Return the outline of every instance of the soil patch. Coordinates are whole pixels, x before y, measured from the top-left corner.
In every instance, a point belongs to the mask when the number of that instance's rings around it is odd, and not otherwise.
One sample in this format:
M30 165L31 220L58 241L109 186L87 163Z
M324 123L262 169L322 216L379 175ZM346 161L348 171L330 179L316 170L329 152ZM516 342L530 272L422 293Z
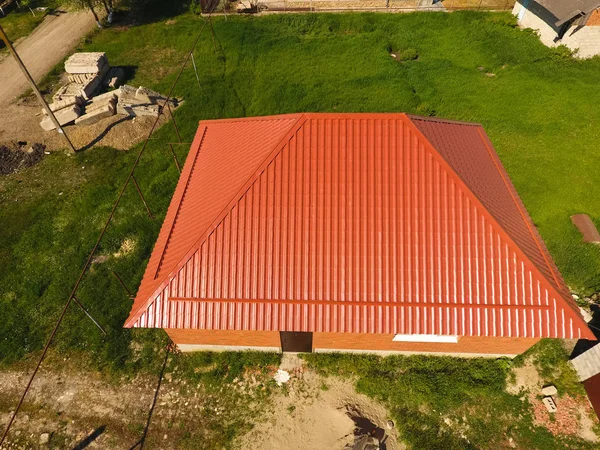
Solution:
M21 169L33 166L43 159L44 155L45 146L40 144L34 144L26 150L27 146L27 142L20 142L19 148L15 149L12 149L7 146L0 146L0 175L7 175L15 172Z
M334 378L325 378L302 368L298 368L293 371L291 380L279 389L272 401L272 407L264 421L257 423L253 429L239 440L236 448L264 450L287 448L302 450L351 448L360 437L370 435L378 439L381 447L390 450L404 449L405 445L398 441L395 429L387 429L387 425L391 418L389 412L380 404L366 396L356 392L351 381Z

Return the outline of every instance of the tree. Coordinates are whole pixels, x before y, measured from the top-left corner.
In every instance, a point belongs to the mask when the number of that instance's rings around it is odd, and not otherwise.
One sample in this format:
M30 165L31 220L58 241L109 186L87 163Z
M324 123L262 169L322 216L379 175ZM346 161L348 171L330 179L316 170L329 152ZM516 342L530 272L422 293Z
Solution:
M96 12L95 7L99 6L102 2L106 8L106 3L102 0L68 0L67 3L77 8L82 9L89 9L93 15L96 22L98 28L103 28L99 17ZM107 7L107 13L109 12Z

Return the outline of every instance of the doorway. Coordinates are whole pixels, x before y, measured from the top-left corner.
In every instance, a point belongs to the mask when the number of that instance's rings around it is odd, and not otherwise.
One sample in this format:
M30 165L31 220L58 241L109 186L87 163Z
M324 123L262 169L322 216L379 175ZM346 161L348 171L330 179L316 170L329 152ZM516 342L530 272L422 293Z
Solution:
M280 337L282 352L299 352L308 353L312 352L313 332L280 332Z

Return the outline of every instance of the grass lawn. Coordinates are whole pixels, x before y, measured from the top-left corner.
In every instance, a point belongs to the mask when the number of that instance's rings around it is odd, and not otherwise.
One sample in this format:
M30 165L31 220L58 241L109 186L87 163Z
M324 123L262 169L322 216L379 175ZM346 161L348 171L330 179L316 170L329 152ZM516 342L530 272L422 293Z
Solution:
M34 14L25 6L18 8L13 6L6 16L0 17L0 24L11 41L14 42L19 39L28 35L43 21L46 13L34 9L38 7L47 7L49 11L58 6L59 2L55 0L38 0L31 2L30 6L34 10ZM3 42L0 40L0 52L7 51Z
M588 213L600 227L600 186L598 182L600 122L600 59L577 61L563 51L545 48L533 34L518 29L509 13L461 13L271 15L266 17L214 17L216 42L206 30L195 53L201 84L199 88L191 66L186 69L174 94L186 100L176 115L184 140L190 142L201 119L316 111L359 112L408 112L483 123L525 204L569 285L581 293L600 288L600 248L584 244L568 218L573 213ZM135 157L138 146L129 153L101 147L72 157L54 153L36 167L0 179L0 360L7 365L41 348L68 295ZM121 329L132 303L111 273L115 270L134 292L139 283L179 175L164 143L177 139L172 127L165 125L150 144L135 174L157 219L151 222L132 185L128 190L77 296L109 332L105 339L74 305L69 311L55 343L59 350L83 351L93 366L109 372L136 372L154 363L156 342L162 341L162 332ZM143 85L166 93L203 20L190 14L138 27L97 30L81 45L81 50L106 52L112 65L135 66L133 85ZM491 386L476 390L470 400L478 403L484 394L496 392L492 405L514 402L499 393L502 362L480 362L473 370L481 370ZM428 371L443 384L444 362L432 362ZM389 57L390 50L408 57L401 63ZM461 386L480 383L473 374ZM177 149L181 161L188 150L183 145ZM133 351L132 340L143 345L143 351ZM456 407L457 397L453 393L447 407Z

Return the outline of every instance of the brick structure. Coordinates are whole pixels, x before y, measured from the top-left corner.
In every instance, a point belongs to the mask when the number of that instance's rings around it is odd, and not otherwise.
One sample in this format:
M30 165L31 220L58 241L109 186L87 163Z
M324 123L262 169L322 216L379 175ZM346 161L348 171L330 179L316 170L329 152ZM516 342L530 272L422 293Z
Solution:
M162 327L183 350L250 348L277 351L364 351L516 356L543 337L594 338L578 309L483 130L480 125L397 114L296 114L279 116L201 122L127 322L126 327Z

